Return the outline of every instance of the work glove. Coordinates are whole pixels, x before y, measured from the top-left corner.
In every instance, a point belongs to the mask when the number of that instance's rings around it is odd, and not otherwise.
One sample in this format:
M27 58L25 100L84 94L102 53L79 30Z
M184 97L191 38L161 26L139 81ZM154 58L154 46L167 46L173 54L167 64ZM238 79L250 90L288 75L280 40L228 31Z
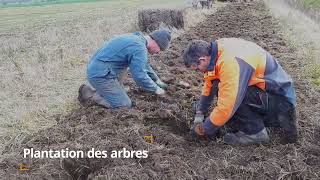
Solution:
M219 127L211 123L210 118L207 118L205 121L197 124L194 124L192 128L191 127L191 132L190 132L193 139L197 140L198 139L202 139L207 140L214 139L216 137Z
M194 125L200 123L202 123L204 120L204 114L202 112L198 112L195 114L194 123L193 121Z
M168 85L160 80L159 78L156 82L157 85L163 89L167 89L168 87Z
M191 136L194 140L201 139L207 139L207 138L204 131L203 122L195 124L192 127L190 132Z
M165 95L165 90L159 87L158 86L155 92L156 95L163 96Z

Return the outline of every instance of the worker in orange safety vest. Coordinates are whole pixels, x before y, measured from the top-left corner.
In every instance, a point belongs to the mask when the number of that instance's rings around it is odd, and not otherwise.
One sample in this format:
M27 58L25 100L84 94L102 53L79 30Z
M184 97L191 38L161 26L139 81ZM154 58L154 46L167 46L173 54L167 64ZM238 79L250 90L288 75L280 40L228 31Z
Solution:
M223 141L228 144L237 145L259 144L269 143L270 139L266 127L279 127L283 129L285 133L283 140L286 143L292 143L297 141L297 125L295 113L296 99L294 87L292 79L283 69L276 59L271 56L268 52L256 44L242 39L234 38L222 38L210 43L202 40L195 40L189 43L183 55L185 66L194 70L204 72L204 85L200 99L196 106L194 124L191 129L191 133L194 138L214 138L220 127L227 125L232 128L232 132L226 133L223 137ZM213 100L217 95L217 105L206 119L205 116L208 112Z

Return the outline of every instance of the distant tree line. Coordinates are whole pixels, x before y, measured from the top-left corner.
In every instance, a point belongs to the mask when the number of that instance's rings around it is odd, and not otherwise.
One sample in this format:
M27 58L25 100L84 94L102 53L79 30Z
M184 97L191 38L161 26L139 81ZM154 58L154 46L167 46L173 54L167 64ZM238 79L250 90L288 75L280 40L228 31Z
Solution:
M19 3L30 3L34 2L32 3L43 2L48 2L57 1L55 0L0 0L0 4L4 5L17 3L21 4Z

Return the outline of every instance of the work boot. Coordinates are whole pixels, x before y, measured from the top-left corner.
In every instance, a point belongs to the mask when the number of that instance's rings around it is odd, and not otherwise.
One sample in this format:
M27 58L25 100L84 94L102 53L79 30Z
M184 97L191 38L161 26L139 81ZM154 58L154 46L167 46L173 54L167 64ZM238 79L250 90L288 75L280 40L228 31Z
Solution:
M95 90L90 87L90 86L83 84L82 84L79 89L78 94L78 99L81 105L85 106L88 105L89 101L93 96L95 94Z
M228 133L224 136L223 141L228 144L233 145L242 145L261 144L268 144L270 141L270 139L266 130L266 128L264 128L264 129L257 133L252 135L245 134L244 132L240 131L236 133Z
M105 99L98 94L94 89L87 85L84 84L80 86L79 91L78 100L79 100L81 105L83 106L87 106L98 105L102 106L106 108L110 108L111 107L109 103L107 103Z

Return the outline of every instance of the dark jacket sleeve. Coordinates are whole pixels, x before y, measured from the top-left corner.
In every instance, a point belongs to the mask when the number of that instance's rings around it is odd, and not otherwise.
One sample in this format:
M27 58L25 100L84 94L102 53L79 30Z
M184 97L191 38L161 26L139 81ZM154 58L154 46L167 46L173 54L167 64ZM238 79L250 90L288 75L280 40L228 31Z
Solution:
M205 114L208 112L208 108L212 105L212 102L215 96L216 98L218 93L218 88L219 80L212 80L211 82L212 84L210 92L208 96L203 94L200 97L200 99L196 109L198 113L199 110L200 111Z

